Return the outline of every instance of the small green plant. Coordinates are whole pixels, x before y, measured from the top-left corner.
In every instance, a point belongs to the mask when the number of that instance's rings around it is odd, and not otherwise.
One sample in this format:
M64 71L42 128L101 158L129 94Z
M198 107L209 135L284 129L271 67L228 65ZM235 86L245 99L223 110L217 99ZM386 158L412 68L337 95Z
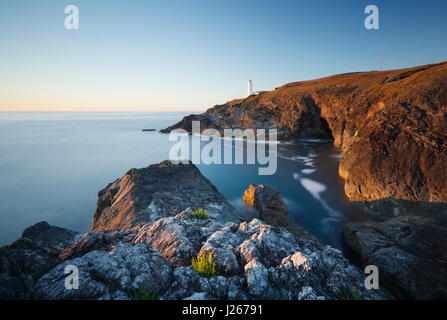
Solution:
M46 263L43 263L40 265L32 267L27 265L25 265L24 270L25 274L29 275L36 281L45 274L46 267Z
M208 256L209 257L204 256L200 256L196 258L193 258L191 263L194 269L194 270L203 275L208 276L213 276L218 274L216 265L214 261L213 260L213 252L210 252Z
M154 291L150 290L147 290L147 291L142 288L139 289L141 290L135 290L134 293L134 300L159 300L160 298L158 294Z
M342 291L342 295L341 299L344 300L365 300L365 297L364 297L357 293L355 285L352 290L352 294L351 295L349 291L343 289Z
M208 219L208 214L206 210L202 209L198 208L200 209L196 209L192 214L192 218L197 218L195 219L203 220Z

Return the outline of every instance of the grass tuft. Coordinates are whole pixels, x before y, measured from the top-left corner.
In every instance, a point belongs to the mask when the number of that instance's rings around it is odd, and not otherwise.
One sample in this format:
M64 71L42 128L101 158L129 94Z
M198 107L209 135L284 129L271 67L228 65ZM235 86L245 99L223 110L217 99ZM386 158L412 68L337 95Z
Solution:
M342 295L341 300L365 300L365 297L364 297L357 293L355 285L352 290L352 294L348 291L342 290Z
M196 258L193 258L191 263L195 271L196 271L202 275L209 276L213 276L218 274L216 265L214 261L213 260L213 252L210 252L208 256L209 257L204 256L200 256Z
M196 209L191 215L192 218L195 218L200 220L204 220L209 218L207 211L203 209L199 208L200 209Z
M134 293L134 300L160 300L160 296L154 291L150 290L145 291L143 288L140 288L140 290L135 290Z

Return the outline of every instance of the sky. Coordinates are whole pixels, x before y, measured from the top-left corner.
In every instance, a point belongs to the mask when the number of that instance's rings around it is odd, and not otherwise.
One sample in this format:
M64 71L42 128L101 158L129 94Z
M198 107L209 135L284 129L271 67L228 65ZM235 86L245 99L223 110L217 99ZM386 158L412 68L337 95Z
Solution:
M394 69L439 62L447 60L447 0L404 1L392 0L311 0L275 1L251 0L51 0L0 0L0 111L199 111L246 95L248 79L253 79L254 90L271 90L286 83L318 78L337 73L378 70L382 63L383 69ZM365 7L372 4L379 8L379 30L368 30L364 27ZM79 30L67 30L64 25L66 15L63 11L67 5L76 5L79 10Z

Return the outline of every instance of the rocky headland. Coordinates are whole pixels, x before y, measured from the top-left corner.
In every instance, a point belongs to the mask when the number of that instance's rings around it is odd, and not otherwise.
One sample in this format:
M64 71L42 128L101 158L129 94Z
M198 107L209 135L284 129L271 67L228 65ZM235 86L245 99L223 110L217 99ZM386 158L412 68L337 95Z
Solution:
M177 128L191 131L191 120L200 120L202 129L213 128L221 131L226 128L277 129L281 140L291 140L299 138L323 138L332 137L335 145L343 149L338 173L345 181L345 194L352 201L357 202L384 220L380 223L360 224L348 224L344 229L343 235L348 245L360 254L365 264L376 264L382 271L384 276L382 280L399 298L446 298L446 276L447 166L447 62L399 70L347 73L314 80L286 84L272 91L235 100L214 107L201 114L188 116L178 123L160 132L169 132Z
M383 222L346 225L343 230L344 239L361 257L365 264L374 264L380 269L380 290L366 290L364 286L365 273L345 259L340 250L322 244L300 226L290 222L287 207L276 188L264 185L249 185L243 199L258 210L260 219L245 220L193 164L174 165L169 161L139 169L132 169L98 193L98 202L91 231L83 235L42 222L26 229L18 240L0 249L0 299L139 299L142 292L155 295L161 299L340 299L348 297L355 286L358 295L371 299L446 299L447 235L447 67L444 63L399 70L342 74L321 79L287 84L274 90L216 106L199 115L191 115L161 132L182 128L191 132L191 120L201 120L201 129L212 128L222 131L226 128L278 129L281 139L290 140L302 137L332 138L335 145L343 149L338 173L345 179L345 193L350 200L358 202L382 218ZM192 265L194 257L210 257L211 253L218 272L207 276L196 271ZM65 289L65 268L71 264L79 269L79 290ZM194 214L199 207L206 215L200 219Z
M271 91L241 99L233 100L209 109L202 114L188 116L176 124L160 131L169 132L178 128L191 132L191 120L201 120L201 129L212 128L222 131L227 128L277 129L281 139L289 140L301 137L333 137L335 145L343 149L339 172L345 180L345 193L351 201L370 201L388 198L422 202L447 202L447 115L447 62L400 70L348 73L320 79L287 84Z
M8 246L1 248L0 269L0 299L138 299L141 292L153 292L159 299L340 299L348 297L355 286L358 295L370 299L392 299L393 295L386 289L366 290L364 286L365 274L346 259L339 250L322 244L298 227L288 231L287 209L279 193L267 186L256 192L255 205L260 208L271 208L272 201L283 207L282 218L271 221L272 225L258 219L247 221L235 210L193 164L174 165L168 161L140 169L133 169L98 193L98 206L91 231L83 235L42 222L25 230L20 238ZM199 274L191 265L192 257L213 255L218 272L212 275ZM65 289L65 268L71 264L79 269L79 289ZM207 219L199 219L193 215L197 207L206 208Z

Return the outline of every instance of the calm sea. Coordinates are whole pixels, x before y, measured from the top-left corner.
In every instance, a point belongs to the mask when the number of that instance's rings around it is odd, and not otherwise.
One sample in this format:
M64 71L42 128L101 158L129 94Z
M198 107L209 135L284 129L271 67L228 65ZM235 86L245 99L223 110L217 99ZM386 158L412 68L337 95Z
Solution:
M0 245L6 244L19 237L23 229L37 222L44 220L52 224L83 232L88 231L91 226L97 199L97 192L132 168L139 168L168 159L169 150L173 143L168 140L169 135L156 132L141 132L147 128L158 130L178 121L188 113L168 112L148 112L144 113L0 113ZM249 215L253 213L242 202L243 191L252 183L273 185L279 189L287 204L292 221L300 224L323 242L345 250L340 231L346 222L375 220L372 216L346 199L343 190L343 181L338 176L338 164L340 160L340 151L329 143L304 141L294 144L279 144L278 149L278 170L274 176L258 176L258 165L197 165L201 171L237 209ZM229 149L228 140L225 144Z

